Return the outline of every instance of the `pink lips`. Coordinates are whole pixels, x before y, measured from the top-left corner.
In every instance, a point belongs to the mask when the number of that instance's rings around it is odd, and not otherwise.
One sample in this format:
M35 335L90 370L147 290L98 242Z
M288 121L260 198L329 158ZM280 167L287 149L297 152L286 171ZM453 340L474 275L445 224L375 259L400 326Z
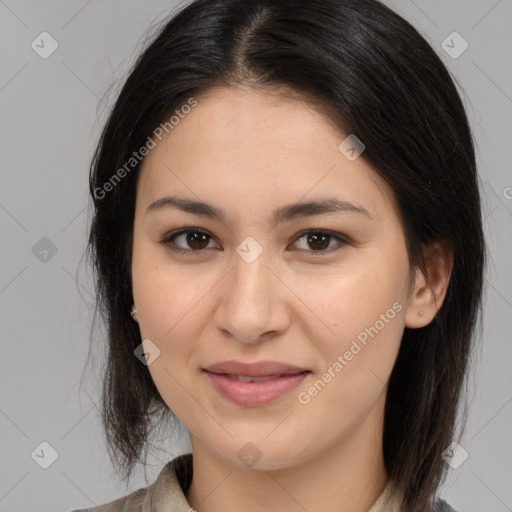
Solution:
M255 363L245 363L231 360L208 366L205 371L215 389L226 398L238 405L249 407L263 406L275 400L300 384L311 371L302 368L274 361L263 361ZM272 377L267 380L252 382L238 381L237 375L248 377Z

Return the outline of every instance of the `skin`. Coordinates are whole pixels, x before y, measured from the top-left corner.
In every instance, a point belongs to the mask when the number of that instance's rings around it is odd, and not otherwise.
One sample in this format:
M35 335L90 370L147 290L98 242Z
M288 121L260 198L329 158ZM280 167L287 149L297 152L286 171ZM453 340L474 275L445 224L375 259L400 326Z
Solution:
M383 491L388 479L382 456L382 431L386 388L398 351L404 327L419 328L429 323L441 305L452 268L449 254L429 259L430 291L421 272L411 272L403 232L390 187L361 157L351 162L337 148L347 135L335 127L318 110L305 101L240 87L215 89L198 98L198 103L145 158L138 176L132 264L133 293L142 340L151 339L161 353L148 367L162 398L190 431L195 474L186 499L199 512L275 510L298 511L367 511ZM213 387L201 368L230 358L250 362L269 359L299 366L312 372L300 386L270 404L258 407L242 407L223 398ZM342 199L364 207L371 216L345 211L299 218L274 225L270 216L275 208L295 202L328 197ZM307 405L299 402L298 393L309 390L366 327L372 326L397 302L401 308ZM168 195L203 201L226 211L226 222L168 208L145 213L149 204ZM160 243L167 234L184 227L199 228L211 237L189 245L185 234L174 239L175 246L197 252L178 254ZM328 230L350 239L343 244L334 236L320 248L299 232L312 229ZM250 235L264 250L251 264L238 255L235 249ZM262 455L255 466L249 468L236 453L250 441ZM321 249L331 250L325 255L314 254Z

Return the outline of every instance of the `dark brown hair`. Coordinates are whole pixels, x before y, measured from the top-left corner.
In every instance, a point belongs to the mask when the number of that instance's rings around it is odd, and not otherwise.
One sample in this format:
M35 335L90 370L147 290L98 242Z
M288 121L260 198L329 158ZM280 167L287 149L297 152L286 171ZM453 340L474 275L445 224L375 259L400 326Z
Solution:
M453 441L480 309L485 254L474 146L464 107L451 75L428 43L407 21L376 0L196 0L174 15L140 54L124 84L103 131L91 164L90 191L94 207L88 250L96 276L97 305L107 326L108 358L104 376L101 412L111 458L128 479L148 442L155 414L171 414L155 387L147 368L134 355L134 349L142 342L138 324L129 317L133 301L131 283L131 257L138 163L109 189L104 185L181 105L216 86L246 85L265 91L285 86L320 105L345 133L355 134L365 145L363 157L392 187L404 229L411 268L425 269L425 248L434 241L445 241L454 253L454 265L445 301L432 322L422 329L405 329L399 353L388 384L383 441L384 459L390 478L403 493L405 510L428 510L447 471L441 452Z

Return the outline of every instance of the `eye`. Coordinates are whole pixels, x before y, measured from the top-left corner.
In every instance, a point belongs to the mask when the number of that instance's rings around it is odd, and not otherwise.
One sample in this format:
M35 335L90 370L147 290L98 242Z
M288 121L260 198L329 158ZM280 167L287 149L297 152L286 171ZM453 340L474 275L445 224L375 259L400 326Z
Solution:
M206 231L196 228L184 228L177 231L169 233L160 243L175 252L184 253L199 253L208 248L208 242L213 238ZM319 255L336 251L340 249L345 245L350 243L347 239L340 234L318 229L314 230L310 229L299 233L297 240L299 242L304 239L305 243L314 250L299 248L299 250L304 250ZM176 240L180 239L189 247L181 247L176 245ZM334 250L330 245L333 240L339 241L333 247L340 246Z
M321 230L309 230L299 234L298 241L304 239L306 244L307 244L315 250L309 252L320 255L332 252L341 249L341 247L349 243L348 240L339 234L336 234L329 231ZM338 247L334 249L329 248L329 244L334 239L338 240ZM307 248L303 250L307 250Z
M185 228L175 232L173 232L166 236L160 243L175 252L186 253L199 252L207 248L207 241L212 238L208 233L200 229L194 228ZM174 241L180 238L182 238L192 249L177 247Z

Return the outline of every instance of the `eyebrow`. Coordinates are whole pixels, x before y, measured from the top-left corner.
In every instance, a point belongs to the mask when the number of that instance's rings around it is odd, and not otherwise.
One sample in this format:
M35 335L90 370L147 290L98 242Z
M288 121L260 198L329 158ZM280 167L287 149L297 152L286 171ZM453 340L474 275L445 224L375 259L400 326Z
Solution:
M328 213L343 212L350 212L362 214L372 219L373 217L368 210L361 206L347 201L334 198L325 198L323 199L294 203L277 208L273 213L273 219L274 223L286 222L297 218ZM146 214L167 209L175 209L196 215L217 219L223 223L226 221L226 211L201 201L184 198L180 198L173 196L167 196L153 202L147 207Z

